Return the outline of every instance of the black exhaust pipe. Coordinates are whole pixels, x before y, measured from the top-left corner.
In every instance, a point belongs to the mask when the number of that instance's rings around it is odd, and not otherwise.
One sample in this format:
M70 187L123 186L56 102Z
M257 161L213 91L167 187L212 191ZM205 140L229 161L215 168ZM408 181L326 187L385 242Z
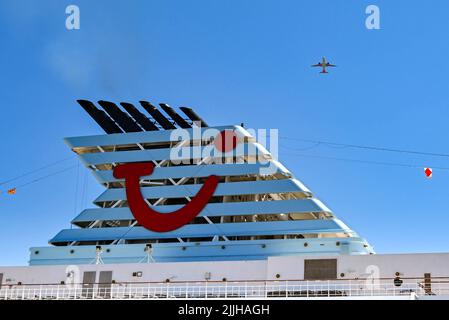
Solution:
M136 108L133 104L124 102L119 103L134 119L144 130L149 131L155 131L159 130L157 126L148 118Z
M181 128L191 128L192 126L185 120L172 108L168 105L163 103L160 103L161 108L177 123Z
M132 118L131 118L125 113L121 110L118 107L115 103L107 101L101 100L97 102L104 108L104 109L117 123L125 132L139 132L143 131Z
M190 119L195 123L197 123L199 122L201 127L208 127L208 124L194 111L190 108L186 107L180 107L180 108L187 116Z
M92 118L107 134L123 133L122 129L103 111L98 109L91 101L79 99L77 101L81 106Z
M171 130L176 129L176 126L169 121L157 108L150 103L146 101L139 101L142 106L163 128L167 130Z

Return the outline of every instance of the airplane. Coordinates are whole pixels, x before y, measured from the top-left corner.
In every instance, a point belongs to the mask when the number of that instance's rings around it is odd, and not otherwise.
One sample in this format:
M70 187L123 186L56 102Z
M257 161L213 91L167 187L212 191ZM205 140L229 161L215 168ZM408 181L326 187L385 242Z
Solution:
M332 64L331 64L328 62L327 62L325 57L323 57L321 62L317 64L311 66L314 67L321 67L323 71L319 72L324 74L329 72L326 71L326 67L336 67L336 65Z

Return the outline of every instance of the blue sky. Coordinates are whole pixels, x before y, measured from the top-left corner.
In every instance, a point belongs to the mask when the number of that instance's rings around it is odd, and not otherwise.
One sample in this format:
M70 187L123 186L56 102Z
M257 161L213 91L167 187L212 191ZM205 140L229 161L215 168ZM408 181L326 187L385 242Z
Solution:
M22 265L27 263L29 247L43 245L62 228L69 228L71 219L103 190L83 167L77 168L77 161L63 141L64 137L102 133L100 129L75 102L77 98L136 102L141 99L178 106L192 106L210 123L218 125L243 123L250 128L278 128L280 136L443 153L449 153L448 135L449 41L447 37L449 5L447 1L299 1L43 1L4 1L0 3L0 90L2 120L1 134L0 181L4 181L58 160L69 158L55 166L0 187L0 265ZM449 251L448 213L449 170L435 170L431 180L425 178L421 168L391 166L309 157L318 156L430 166L449 167L449 158L390 153L350 148L339 148L281 139L280 160L346 223L369 241L378 253ZM68 31L65 27L65 7L70 4L78 5L81 12L81 30ZM365 8L370 4L378 5L381 13L381 30L367 30ZM326 75L317 74L319 70L311 68L323 55L339 66ZM17 195L7 196L4 190L70 167L68 171L17 189Z

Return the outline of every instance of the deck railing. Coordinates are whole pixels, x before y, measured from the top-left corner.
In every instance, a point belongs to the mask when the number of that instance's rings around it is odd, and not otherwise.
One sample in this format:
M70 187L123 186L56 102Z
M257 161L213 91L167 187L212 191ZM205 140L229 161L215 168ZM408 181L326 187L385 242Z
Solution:
M311 281L288 280L282 281L233 281L215 282L211 281L195 282L135 283L93 284L88 285L78 284L64 284L56 285L52 284L32 285L3 285L0 291L0 300L46 300L51 299L62 300L95 299L231 299L235 298L262 299L290 298L295 299L311 298L366 297L383 297L443 296L449 296L449 278L426 283L421 279L404 279L399 286L393 279L369 280L345 280Z

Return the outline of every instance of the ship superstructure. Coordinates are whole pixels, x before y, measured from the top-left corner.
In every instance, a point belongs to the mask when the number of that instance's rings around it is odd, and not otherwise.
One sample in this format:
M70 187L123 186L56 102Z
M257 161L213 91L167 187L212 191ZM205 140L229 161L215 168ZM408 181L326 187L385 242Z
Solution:
M139 103L145 111L129 103L98 102L103 111L88 100L79 100L80 104L107 133L102 135L67 138L66 142L105 189L93 202L96 207L83 210L72 221L72 227L61 231L50 240L50 246L31 248L30 266L0 267L0 299L225 299L229 298L286 299L449 299L449 253L374 254L372 247L342 222L297 179L258 141L250 129L234 125L211 127L190 108L181 108L187 117L183 117L175 109L161 103L162 111L144 100ZM145 212L159 211L159 217L191 205L211 177L218 185L206 205L194 219L178 228L162 232L153 231L135 210L134 196L129 197L128 178L115 178L120 167L154 165L154 171L133 180Z
M102 128L106 134L101 135L66 138L65 142L106 189L94 201L95 208L85 209L72 220L72 228L62 230L49 241L52 246L31 248L30 265L88 264L100 261L104 263L136 263L144 261L163 262L210 261L225 260L261 260L273 256L304 255L361 255L374 253L373 248L340 220L276 159L242 126L232 125L211 127L193 109L181 107L185 117L166 104L160 104L162 111L147 101L140 101L141 109L130 103L117 104L107 101L97 101L103 110L88 100L77 101ZM140 181L141 193L149 206L167 214L182 207L193 198L209 175L217 175L220 179L220 183L205 209L190 223L170 232L153 232L139 225L128 206L124 181L113 178L113 168L119 164L150 161L155 167L154 172ZM216 137L209 132L221 133L231 131L237 138L240 147L229 151L216 150ZM205 149L211 152L207 158L202 155ZM174 150L178 155L177 160L173 159Z

